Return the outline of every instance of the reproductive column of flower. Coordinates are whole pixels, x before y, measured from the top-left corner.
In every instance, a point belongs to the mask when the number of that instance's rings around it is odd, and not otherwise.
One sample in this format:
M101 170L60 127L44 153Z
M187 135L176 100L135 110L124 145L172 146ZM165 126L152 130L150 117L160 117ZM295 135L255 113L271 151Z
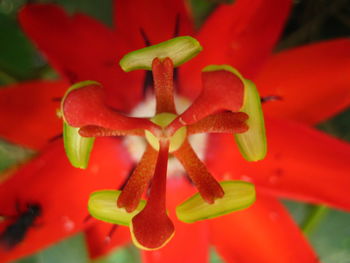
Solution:
M255 201L255 190L252 184L241 181L228 181L218 182L198 157L188 140L188 136L200 133L229 133L233 135L242 154L247 161L258 161L266 156L266 143L264 122L259 95L253 83L245 78L235 69L228 65L209 65L202 70L202 92L183 114L178 113L174 101L174 89L173 76L174 68L182 65L202 51L202 47L197 40L187 36L182 36L126 54L120 61L120 65L124 71L141 70L152 70L156 103L156 115L151 118L138 118L120 114L106 105L104 89L99 83L92 81L78 82L66 92L61 104L61 111L64 121L64 142L67 155L73 166L83 169L87 167L90 153L96 136L142 136L147 144L145 152L122 190L103 190L91 193L88 205L89 211L93 217L110 223L128 226L134 243L139 248L149 250L159 249L171 240L175 232L174 225L167 213L166 202L167 164L169 153L179 160L194 186L198 189L198 193L186 200L176 208L176 214L179 220L190 223L219 216L249 207Z

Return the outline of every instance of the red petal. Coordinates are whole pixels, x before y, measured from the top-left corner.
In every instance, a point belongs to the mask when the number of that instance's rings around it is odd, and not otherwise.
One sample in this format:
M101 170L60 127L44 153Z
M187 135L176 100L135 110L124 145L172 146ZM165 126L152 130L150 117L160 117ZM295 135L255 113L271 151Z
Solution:
M198 75L203 67L209 64L229 64L238 69L246 78L251 78L258 70L270 53L279 36L289 12L292 0L253 0L251 1L239 0L233 4L220 6L205 23L198 36L198 40L202 44L204 51L195 58L192 62L188 63L180 70L181 82L180 88L183 93L191 98L195 97L199 93L200 87L200 80Z
M87 226L83 223L85 218L88 214L87 207L87 202L90 193L99 189L117 188L130 169L131 162L118 140L104 138L96 141L93 149L89 166L86 170L77 169L71 166L65 156L62 141L57 141L44 151L43 154L23 168L4 183L0 185L0 211L4 214L16 214L16 199L23 205L29 202L34 203L39 203L42 208L42 215L38 219L40 222L40 227L30 228L23 242L19 243L13 250L9 251L0 250L0 262L5 262L19 258L33 253L80 231Z
M295 120L310 124L315 124L325 120L349 106L350 102L350 40L346 39L340 39L338 40L328 41L297 48L283 52L271 57L263 71L259 75L256 81L257 86L263 95L274 95L281 96L282 100L264 104L264 109L270 116L286 118Z
M223 135L212 137L209 143L208 156L208 167L215 175L252 181L255 185L279 196L310 202L323 203L340 208L350 210L350 200L349 191L350 179L349 175L350 167L350 145L333 138L313 129L300 124L267 118L266 125L267 130L268 154L264 160L254 163L247 163L241 156L231 136Z
M47 143L49 139L62 133L62 121L56 116L56 111L60 106L59 100L63 95L69 84L62 82L35 81L7 86L0 89L0 135L9 141L35 149L39 149Z
M117 248L126 244L130 241L130 234L128 228L123 226L115 225L107 223L101 221L97 221L85 230L86 239L89 251L90 258L95 258L100 257L104 255ZM116 230L109 241L108 237L109 233L113 226L118 226Z
M141 30L144 32L151 45L173 38L175 35L176 27L178 27L178 35L188 35L192 34L192 22L189 16L189 12L184 0L134 0L132 1L115 1L115 24L117 34L122 37L125 42L129 44L129 51L145 47L145 40L141 34Z
M167 206L171 217L174 223L176 231L174 238L164 247L156 251L142 251L142 258L144 263L175 263L184 262L203 263L208 262L209 251L208 228L207 222L199 222L192 224L188 224L178 221L175 214L175 207L193 194L194 190L184 177L173 177L168 180L167 198L168 202Z
M281 263L295 263L299 262L308 263L312 263L319 262L316 255L282 205L276 200L270 197L269 198L262 195L258 195L257 200L252 207L214 220L210 220L212 236L212 241L221 256L228 262L253 263L251 262L268 263L276 262Z
M115 33L99 22L87 16L81 14L77 14L72 16L68 15L60 8L54 5L34 4L29 4L24 7L19 14L19 20L24 30L40 49L47 57L51 65L55 67L61 74L73 82L88 80L94 80L103 84L107 91L108 95L108 103L112 106L120 110L128 110L140 100L142 91L142 80L143 76L142 72L134 72L126 74L119 67L118 62L121 57L126 51L128 46L123 42L118 39Z

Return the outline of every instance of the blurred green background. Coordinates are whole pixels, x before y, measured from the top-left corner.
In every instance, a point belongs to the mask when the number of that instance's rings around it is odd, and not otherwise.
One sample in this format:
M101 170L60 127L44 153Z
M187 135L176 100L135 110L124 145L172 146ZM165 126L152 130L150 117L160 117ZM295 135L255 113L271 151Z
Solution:
M292 14L286 27L282 38L276 48L277 51L320 40L350 35L350 0L295 0ZM16 11L27 1L23 0L0 0L0 84L8 84L19 81L42 78L55 78L56 74L30 43L21 31L16 21ZM321 208L306 204L287 201L283 201L295 219L301 227L305 227L305 222L309 220L310 216L317 219L312 229L308 229L307 236L319 255L322 262L329 263L350 263L350 214L321 207ZM85 263L90 262L87 253L84 237L80 234L53 246L31 257L17 261L21 263ZM42 0L34 2L53 2L63 6L70 12L84 12L100 20L110 26L112 22L112 0ZM5 169L30 157L35 152L8 143L0 138L0 171ZM350 109L317 127L322 130L344 140L350 141ZM192 0L191 4L194 11L195 21L198 28L209 14L213 11L218 4L225 2L234 2L229 0ZM139 262L139 252L131 245L113 252L105 258L93 262L98 263L116 262L120 263L127 262ZM211 255L211 262L223 262L212 248Z

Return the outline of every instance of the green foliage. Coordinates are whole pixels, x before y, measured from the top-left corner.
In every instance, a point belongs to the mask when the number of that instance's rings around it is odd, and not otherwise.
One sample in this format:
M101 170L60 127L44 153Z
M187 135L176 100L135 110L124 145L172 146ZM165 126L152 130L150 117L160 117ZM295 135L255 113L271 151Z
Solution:
M9 168L13 165L17 164L22 163L33 156L35 152L29 149L14 145L0 139L0 171L2 171Z
M40 61L36 61L36 53L33 47L29 42L23 33L19 28L15 18L9 16L4 14L0 13L0 48L1 52L0 59L0 72L4 72L0 76L0 83L5 84L9 82L3 77L6 75L11 78L24 79L29 78L35 69L41 64Z

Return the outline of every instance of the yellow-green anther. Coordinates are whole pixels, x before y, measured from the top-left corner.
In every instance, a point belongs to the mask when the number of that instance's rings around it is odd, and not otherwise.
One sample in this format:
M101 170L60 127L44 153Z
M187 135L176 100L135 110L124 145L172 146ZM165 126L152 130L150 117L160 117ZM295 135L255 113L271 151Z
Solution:
M248 114L249 118L246 122L249 128L247 132L239 134L234 135L240 151L244 158L249 161L258 161L264 159L266 155L267 151L267 146L265 129L264 118L262 110L260 96L256 88L254 83L249 80L245 80L244 83L245 89L244 100L243 105L241 111Z
M142 69L147 70L152 70L152 63L155 58L164 59L168 57L171 59L175 67L179 66L184 63L196 56L202 49L200 43L195 39L189 36L180 36L161 43L131 52L125 55L120 61L120 65L122 69L126 72Z
M97 82L93 81L84 81L75 84L70 87L65 94L62 100L60 113L63 118L63 134L64 146L66 154L70 162L74 167L82 169L86 169L88 165L89 160L94 141L95 138L90 138L82 137L79 133L79 128L73 127L68 124L65 120L63 112L63 104L66 97L70 92L76 89L91 85L101 85Z
M242 108L239 110L248 114L249 118L246 122L249 128L250 129L246 132L234 135L240 151L244 158L248 161L257 161L262 160L266 156L267 150L266 134L265 129L264 118L261 103L260 96L253 82L249 80L244 78L236 69L228 65L209 65L203 69L203 72L210 71L225 70L231 72L241 79L244 85L244 95Z
M247 182L239 181L225 181L220 183L225 193L224 197L215 200L214 204L209 204L203 200L199 193L196 194L188 199L176 208L176 214L179 220L187 223L191 223L202 220L218 217L229 213L247 208L254 203L255 199L255 188L253 184Z
M133 212L129 213L123 208L119 208L117 205L117 200L122 191L116 190L101 190L103 191L98 191L91 194L88 203L88 208L89 212L94 218L110 223L121 225L129 226L133 217L141 211L145 206L146 202L145 200L141 200L137 208Z
M63 120L63 134L64 146L66 154L70 162L74 167L82 169L86 169L87 168L91 152L95 138L91 138L83 137L79 134L79 128L72 127L67 123Z

